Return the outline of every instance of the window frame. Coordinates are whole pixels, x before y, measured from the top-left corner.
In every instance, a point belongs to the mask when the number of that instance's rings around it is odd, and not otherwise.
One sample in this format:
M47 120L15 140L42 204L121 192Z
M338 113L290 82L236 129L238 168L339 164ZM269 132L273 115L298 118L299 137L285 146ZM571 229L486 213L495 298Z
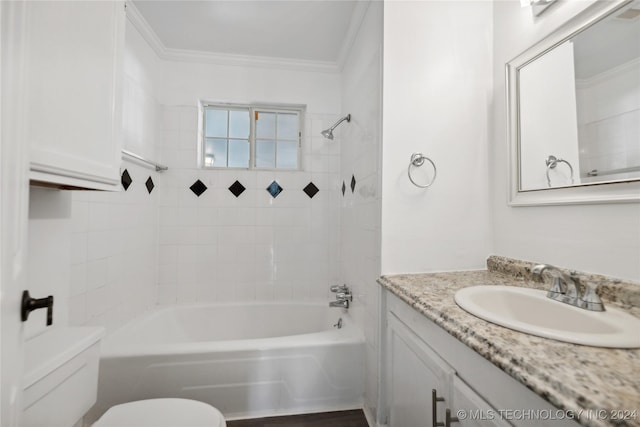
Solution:
M290 172L303 171L302 158L303 160L303 148L302 144L304 128L304 117L306 110L306 106L302 105L282 104L268 104L264 103L248 104L224 103L220 102L200 101L199 105L198 124L198 168L208 170L245 170L268 171ZM248 139L249 143L249 167L205 166L205 149L206 145L205 122L206 112L207 108L217 109L230 111L233 110L247 110L249 115L250 125L249 135ZM297 163L297 168L259 167L256 166L256 125L255 113L296 113L298 118ZM278 139L273 139L276 143L274 162L277 166L277 147ZM227 147L227 163L228 161L228 145Z

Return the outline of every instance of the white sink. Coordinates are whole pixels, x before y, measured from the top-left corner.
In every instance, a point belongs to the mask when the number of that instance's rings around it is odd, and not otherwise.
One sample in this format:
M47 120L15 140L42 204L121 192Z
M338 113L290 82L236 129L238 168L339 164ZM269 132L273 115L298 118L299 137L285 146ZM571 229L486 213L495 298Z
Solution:
M618 309L607 306L604 312L590 311L552 300L546 297L546 291L508 286L491 286L483 285L464 288L456 292L455 301L462 309L484 320L525 333L566 342L599 347L618 348L640 348L640 319Z

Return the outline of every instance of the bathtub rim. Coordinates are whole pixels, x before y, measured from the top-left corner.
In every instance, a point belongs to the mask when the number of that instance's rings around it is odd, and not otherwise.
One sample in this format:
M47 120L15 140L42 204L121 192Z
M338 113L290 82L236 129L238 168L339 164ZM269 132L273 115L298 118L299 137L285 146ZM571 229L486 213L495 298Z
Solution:
M118 342L119 337L126 336L127 330L135 327L166 312L181 309L210 307L261 306L276 306L287 305L320 307L325 306L326 302L307 302L273 301L265 302L251 301L253 302L198 303L182 304L167 306L158 306L146 311L139 316L125 324L103 339L101 347L101 358L111 358L178 355L190 354L219 353L235 351L263 351L301 347L311 347L331 345L345 345L360 344L365 342L364 334L356 324L350 314L343 309L336 311L336 320L343 318L343 324L341 329L333 328L317 332L262 338L235 340L205 341L132 345L128 342L126 346Z

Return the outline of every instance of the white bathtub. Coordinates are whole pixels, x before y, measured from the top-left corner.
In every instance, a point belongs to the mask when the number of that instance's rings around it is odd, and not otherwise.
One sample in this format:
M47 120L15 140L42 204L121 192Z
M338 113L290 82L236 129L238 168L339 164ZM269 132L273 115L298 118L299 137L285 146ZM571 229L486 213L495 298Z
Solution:
M364 384L364 337L341 310L318 304L292 303L262 303L235 305L193 305L164 308L152 311L111 335L103 342L100 363L98 402L85 419L90 424L113 405L134 400L162 397L175 397L199 400L215 406L229 419L357 408L361 407ZM341 316L343 321L341 330L333 326Z

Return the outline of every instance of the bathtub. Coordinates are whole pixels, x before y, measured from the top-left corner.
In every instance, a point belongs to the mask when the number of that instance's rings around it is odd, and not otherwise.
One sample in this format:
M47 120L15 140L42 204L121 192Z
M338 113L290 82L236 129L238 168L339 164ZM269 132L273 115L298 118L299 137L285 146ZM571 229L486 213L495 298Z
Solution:
M106 338L102 344L97 402L84 421L89 425L114 404L149 398L173 397L199 400L215 406L229 419L236 419L357 408L361 407L364 384L364 339L361 332L341 309L330 308L325 304L291 303L194 305L163 308L149 312ZM343 323L340 329L334 326L340 317Z

